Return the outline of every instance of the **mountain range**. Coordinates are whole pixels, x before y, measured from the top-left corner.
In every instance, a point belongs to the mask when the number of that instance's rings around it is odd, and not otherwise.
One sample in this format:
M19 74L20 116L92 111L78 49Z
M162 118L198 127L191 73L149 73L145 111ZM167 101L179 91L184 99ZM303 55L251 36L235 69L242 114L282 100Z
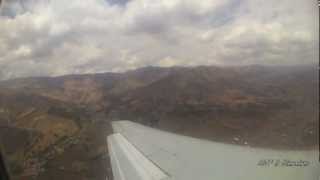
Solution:
M319 133L319 90L318 67L310 66L267 66L253 65L249 66L219 67L215 66L181 67L162 68L158 67L146 67L121 73L109 73L74 75L70 75L55 77L32 77L9 80L0 82L0 143L5 154L13 178L20 179L94 179L103 179L107 176L111 180L111 171L106 143L106 136L111 133L110 121L121 120L130 120L171 132L219 142L253 147L277 149L314 149L318 147Z

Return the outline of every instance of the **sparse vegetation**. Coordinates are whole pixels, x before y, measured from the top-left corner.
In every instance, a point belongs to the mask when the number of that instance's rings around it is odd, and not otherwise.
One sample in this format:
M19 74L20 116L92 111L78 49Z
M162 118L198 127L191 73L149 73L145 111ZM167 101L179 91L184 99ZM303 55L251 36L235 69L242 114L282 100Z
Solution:
M318 88L317 69L312 67L275 67L249 66L247 67L230 67L162 68L148 67L120 74L113 73L86 75L74 75L51 78L31 78L6 81L0 83L0 139L9 158L11 171L16 177L23 176L44 180L48 177L59 179L62 174L65 178L74 179L84 178L101 180L111 176L106 146L106 136L111 133L110 120L127 119L166 130L201 138L230 143L271 148L292 149L308 149L317 147L319 130L318 111Z

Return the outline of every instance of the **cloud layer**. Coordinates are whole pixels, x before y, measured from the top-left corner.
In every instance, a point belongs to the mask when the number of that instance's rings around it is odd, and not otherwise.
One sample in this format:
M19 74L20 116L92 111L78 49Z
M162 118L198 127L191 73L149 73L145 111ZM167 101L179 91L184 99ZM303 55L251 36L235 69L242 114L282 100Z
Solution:
M319 56L318 49L319 14L317 2L312 0L224 0L157 0L92 0L88 1L78 0L8 0L3 2L3 6L0 12L0 79L6 79L29 76L52 76L79 73L90 73L110 71L122 71L149 65L158 66L167 66L182 65L187 66L208 65L287 64L305 64L317 62Z

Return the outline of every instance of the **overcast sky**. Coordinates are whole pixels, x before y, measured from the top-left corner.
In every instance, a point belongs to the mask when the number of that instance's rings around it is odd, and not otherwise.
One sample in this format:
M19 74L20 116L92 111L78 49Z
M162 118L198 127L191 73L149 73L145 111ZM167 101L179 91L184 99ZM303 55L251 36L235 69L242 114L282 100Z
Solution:
M54 76L66 74L103 72L110 71L117 72L145 66L166 66L182 65L186 66L207 65L237 65L260 64L276 65L289 64L305 64L317 62L319 54L318 47L319 16L317 1L313 0L128 0L4 0L0 12L0 79L31 76Z

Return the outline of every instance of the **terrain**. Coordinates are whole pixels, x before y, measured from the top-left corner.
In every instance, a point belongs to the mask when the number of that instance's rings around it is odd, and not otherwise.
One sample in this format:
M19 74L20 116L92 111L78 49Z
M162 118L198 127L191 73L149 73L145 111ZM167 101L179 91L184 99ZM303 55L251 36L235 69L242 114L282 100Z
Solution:
M252 65L254 66L228 67L202 66L196 67L174 67L170 68L150 67L141 68L123 73L109 73L61 76L57 77L34 77L9 80L0 82L0 146L4 153L13 179L39 179L43 180L56 179L65 180L75 179L84 180L112 178L106 141L106 136L111 133L110 121L126 119L138 122L146 125L181 134L225 143L273 149L314 149L318 147L319 127L318 115L319 111L319 89L318 68L313 66L281 66L277 67Z

